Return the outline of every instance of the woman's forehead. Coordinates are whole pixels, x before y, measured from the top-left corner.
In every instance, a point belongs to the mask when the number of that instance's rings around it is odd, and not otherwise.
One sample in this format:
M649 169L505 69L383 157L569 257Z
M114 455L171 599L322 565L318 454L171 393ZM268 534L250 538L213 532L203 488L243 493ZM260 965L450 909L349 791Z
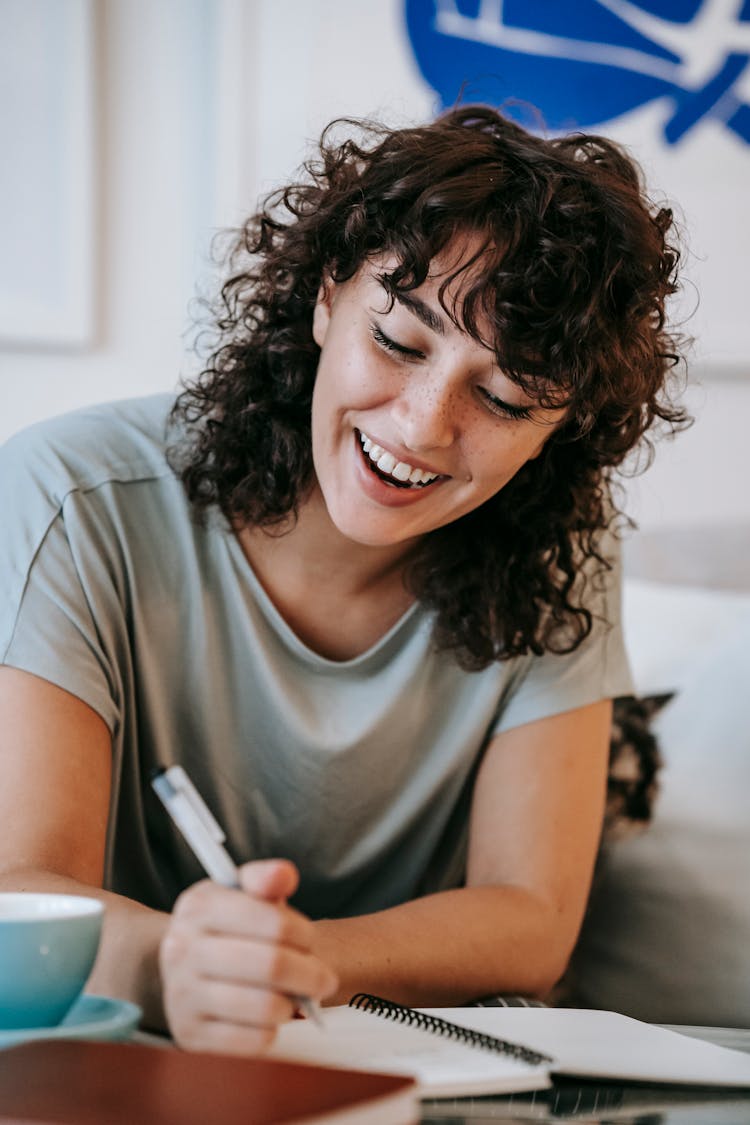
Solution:
M472 307L472 335L481 336L484 344L492 349L494 336L492 312L496 294L496 262L492 262L486 242L478 235L456 238L432 257L426 267L392 251L379 253L369 258L359 273L370 273L391 297L398 291L415 294L445 312L456 326L465 330L463 311L468 297ZM420 268L418 284L414 284L414 268Z
M476 231L458 232L446 243L437 249L427 262L427 281L441 283L447 280L469 278L472 283L481 282L490 283L497 267L496 245L486 234ZM410 267L414 264L407 246L402 254L395 249L378 252L369 259L380 271L389 274L405 265Z

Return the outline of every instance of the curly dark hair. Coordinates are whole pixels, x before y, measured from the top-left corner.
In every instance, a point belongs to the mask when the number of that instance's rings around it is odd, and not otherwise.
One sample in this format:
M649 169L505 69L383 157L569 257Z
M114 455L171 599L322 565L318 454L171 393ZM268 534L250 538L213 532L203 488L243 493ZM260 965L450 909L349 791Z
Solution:
M393 255L397 266L379 277L392 297L422 285L436 256L462 238L481 247L441 283L440 302L454 323L495 352L500 369L544 406L566 405L565 420L543 447L498 494L464 517L425 536L408 566L404 581L435 617L435 641L471 670L524 653L571 652L592 629L592 613L582 602L581 572L601 575L608 567L600 535L617 517L610 486L613 471L640 441L652 452L646 432L656 422L673 433L690 421L672 395L680 344L665 326L665 299L675 291L679 251L667 238L673 226L672 212L646 199L637 166L621 148L603 137L579 134L552 139L534 136L489 107L467 106L452 110L430 124L394 130L375 123L341 119L324 130L318 154L299 181L273 192L233 239L228 259L230 273L214 310L214 348L201 375L179 395L171 417L181 434L169 455L199 513L216 504L232 523L284 529L312 483L311 402L319 352L312 335L312 316L321 280L328 274L337 284L353 277L363 265L384 254ZM461 272L460 301L447 305L446 290Z

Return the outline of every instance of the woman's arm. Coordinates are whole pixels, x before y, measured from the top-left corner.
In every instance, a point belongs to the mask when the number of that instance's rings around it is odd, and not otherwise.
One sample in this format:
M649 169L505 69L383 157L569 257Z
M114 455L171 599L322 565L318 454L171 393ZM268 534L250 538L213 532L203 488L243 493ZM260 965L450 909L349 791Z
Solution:
M164 1026L157 971L157 950L169 917L101 889L111 783L111 748L109 731L101 717L79 699L43 679L9 667L0 668L0 818L0 891L33 890L92 895L107 904L99 954L87 987L91 991L128 998L142 1005L148 1026Z
M240 892L201 882L182 894L171 917L101 890L111 777L109 732L100 717L78 699L36 677L4 667L0 671L0 821L7 827L0 838L0 889L46 889L98 895L107 905L101 949L89 989L132 999L143 1006L147 1026L169 1025L181 1045L251 1054L266 1046L276 1025L291 1015L294 993L323 997L333 991L337 973L341 984L332 999L342 1001L358 990L372 991L409 1004L450 1004L498 991L544 993L562 973L575 940L587 896L603 810L610 712L605 703L526 725L493 739L477 778L472 814L467 888L436 894L371 916L313 923L286 905L297 875L284 861L244 865Z
M0 878L0 891L40 890L93 895L106 903L101 946L87 990L133 1000L143 1008L145 1026L170 1029L181 1044L255 1053L267 1043L277 1023L291 1014L294 1006L289 994L298 992L320 998L335 986L334 974L311 955L312 924L283 901L294 889L297 874L289 863L251 863L242 869L243 891L232 891L203 882L185 891L171 916L102 889L111 782L110 734L101 717L79 699L37 676L0 666ZM242 934L240 966L234 929Z
M317 922L315 952L336 970L341 986L331 1002L345 1002L355 991L369 991L412 1006L452 1005L499 992L543 996L563 974L578 934L588 895L603 817L612 704L606 701L521 726L493 738L478 775L472 807L466 887L428 896L370 916Z

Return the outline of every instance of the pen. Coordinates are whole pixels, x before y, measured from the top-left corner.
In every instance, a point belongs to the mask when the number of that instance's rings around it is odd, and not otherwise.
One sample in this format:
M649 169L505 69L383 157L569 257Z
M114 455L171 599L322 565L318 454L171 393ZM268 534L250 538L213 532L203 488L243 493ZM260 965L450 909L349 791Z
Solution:
M240 884L237 867L223 846L225 835L183 768L178 765L156 771L152 779L153 788L198 860L212 880L227 887L239 888ZM319 1005L309 997L295 997L300 1007L319 1027L324 1027Z

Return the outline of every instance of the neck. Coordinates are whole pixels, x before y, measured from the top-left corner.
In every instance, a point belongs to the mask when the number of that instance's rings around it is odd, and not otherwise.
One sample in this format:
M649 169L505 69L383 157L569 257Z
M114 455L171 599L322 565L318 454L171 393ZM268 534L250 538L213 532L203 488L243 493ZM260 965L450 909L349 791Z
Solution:
M350 659L366 651L396 624L414 600L404 586L403 577L405 566L414 549L414 542L382 548L355 543L341 535L331 521L319 490L315 489L301 507L297 521L270 531L255 527L244 527L235 532L254 573L277 609L300 639L319 654L334 660Z
M403 571L416 546L412 541L379 548L354 542L341 534L331 520L320 490L316 487L300 507L297 520L269 530L255 527L243 528L237 532L239 540L252 562L263 570L266 564L282 570L287 580L293 581L295 576L309 589L311 583L333 586L345 597L363 595L385 584L403 585Z

